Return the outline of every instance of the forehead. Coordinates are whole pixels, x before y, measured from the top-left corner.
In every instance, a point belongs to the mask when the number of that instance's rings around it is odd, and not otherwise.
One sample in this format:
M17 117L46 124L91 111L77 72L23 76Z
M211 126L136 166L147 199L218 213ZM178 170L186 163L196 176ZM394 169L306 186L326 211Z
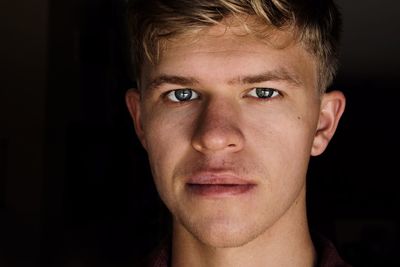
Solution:
M152 80L157 75L164 74L205 77L209 79L218 77L219 78L236 79L246 75L257 74L256 72L282 70L300 77L306 83L313 83L316 76L315 60L313 56L304 49L301 43L296 40L294 33L290 30L282 31L275 29L261 28L256 33L242 25L229 26L222 24L187 33L165 41L163 50L157 63L152 65L148 62L143 63L141 81Z

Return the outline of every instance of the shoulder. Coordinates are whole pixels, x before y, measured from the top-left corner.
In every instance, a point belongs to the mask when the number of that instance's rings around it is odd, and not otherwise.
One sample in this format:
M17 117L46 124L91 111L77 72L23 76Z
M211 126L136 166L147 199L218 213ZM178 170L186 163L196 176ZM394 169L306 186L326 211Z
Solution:
M313 237L313 242L317 252L318 257L317 260L317 267L352 267L342 259L336 249L332 242L320 235L317 235Z
M170 266L169 261L170 263L170 245L168 240L164 240L143 260L138 264L138 266L143 267L168 267Z

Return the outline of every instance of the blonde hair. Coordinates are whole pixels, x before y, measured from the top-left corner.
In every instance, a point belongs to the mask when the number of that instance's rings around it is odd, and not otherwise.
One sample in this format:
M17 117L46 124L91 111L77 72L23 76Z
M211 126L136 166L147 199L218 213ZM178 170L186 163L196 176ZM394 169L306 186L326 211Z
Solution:
M319 86L322 93L330 85L336 73L338 65L338 48L341 25L341 19L337 8L332 0L137 0L131 1L128 11L131 34L133 62L136 77L140 76L140 67L146 59L153 64L158 61L165 47L166 40L188 33L197 31L220 23L224 20L234 17L251 17L256 19L257 23L268 27L272 27L278 30L293 29L296 37L317 60L319 68ZM248 25L243 25L248 29Z

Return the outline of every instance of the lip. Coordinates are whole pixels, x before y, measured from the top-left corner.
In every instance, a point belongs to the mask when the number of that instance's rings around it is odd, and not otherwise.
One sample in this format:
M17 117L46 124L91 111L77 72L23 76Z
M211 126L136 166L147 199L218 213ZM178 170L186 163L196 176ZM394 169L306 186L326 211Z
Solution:
M227 174L204 172L195 175L189 178L186 184L187 190L192 194L205 197L224 197L242 195L248 193L256 187L256 183L245 178L230 174Z

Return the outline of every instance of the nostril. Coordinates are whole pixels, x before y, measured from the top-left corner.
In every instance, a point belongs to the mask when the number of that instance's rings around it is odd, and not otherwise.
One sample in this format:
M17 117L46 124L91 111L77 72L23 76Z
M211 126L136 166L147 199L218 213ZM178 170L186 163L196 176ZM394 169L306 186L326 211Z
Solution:
M227 146L231 147L235 147L237 145L233 144L230 144Z

